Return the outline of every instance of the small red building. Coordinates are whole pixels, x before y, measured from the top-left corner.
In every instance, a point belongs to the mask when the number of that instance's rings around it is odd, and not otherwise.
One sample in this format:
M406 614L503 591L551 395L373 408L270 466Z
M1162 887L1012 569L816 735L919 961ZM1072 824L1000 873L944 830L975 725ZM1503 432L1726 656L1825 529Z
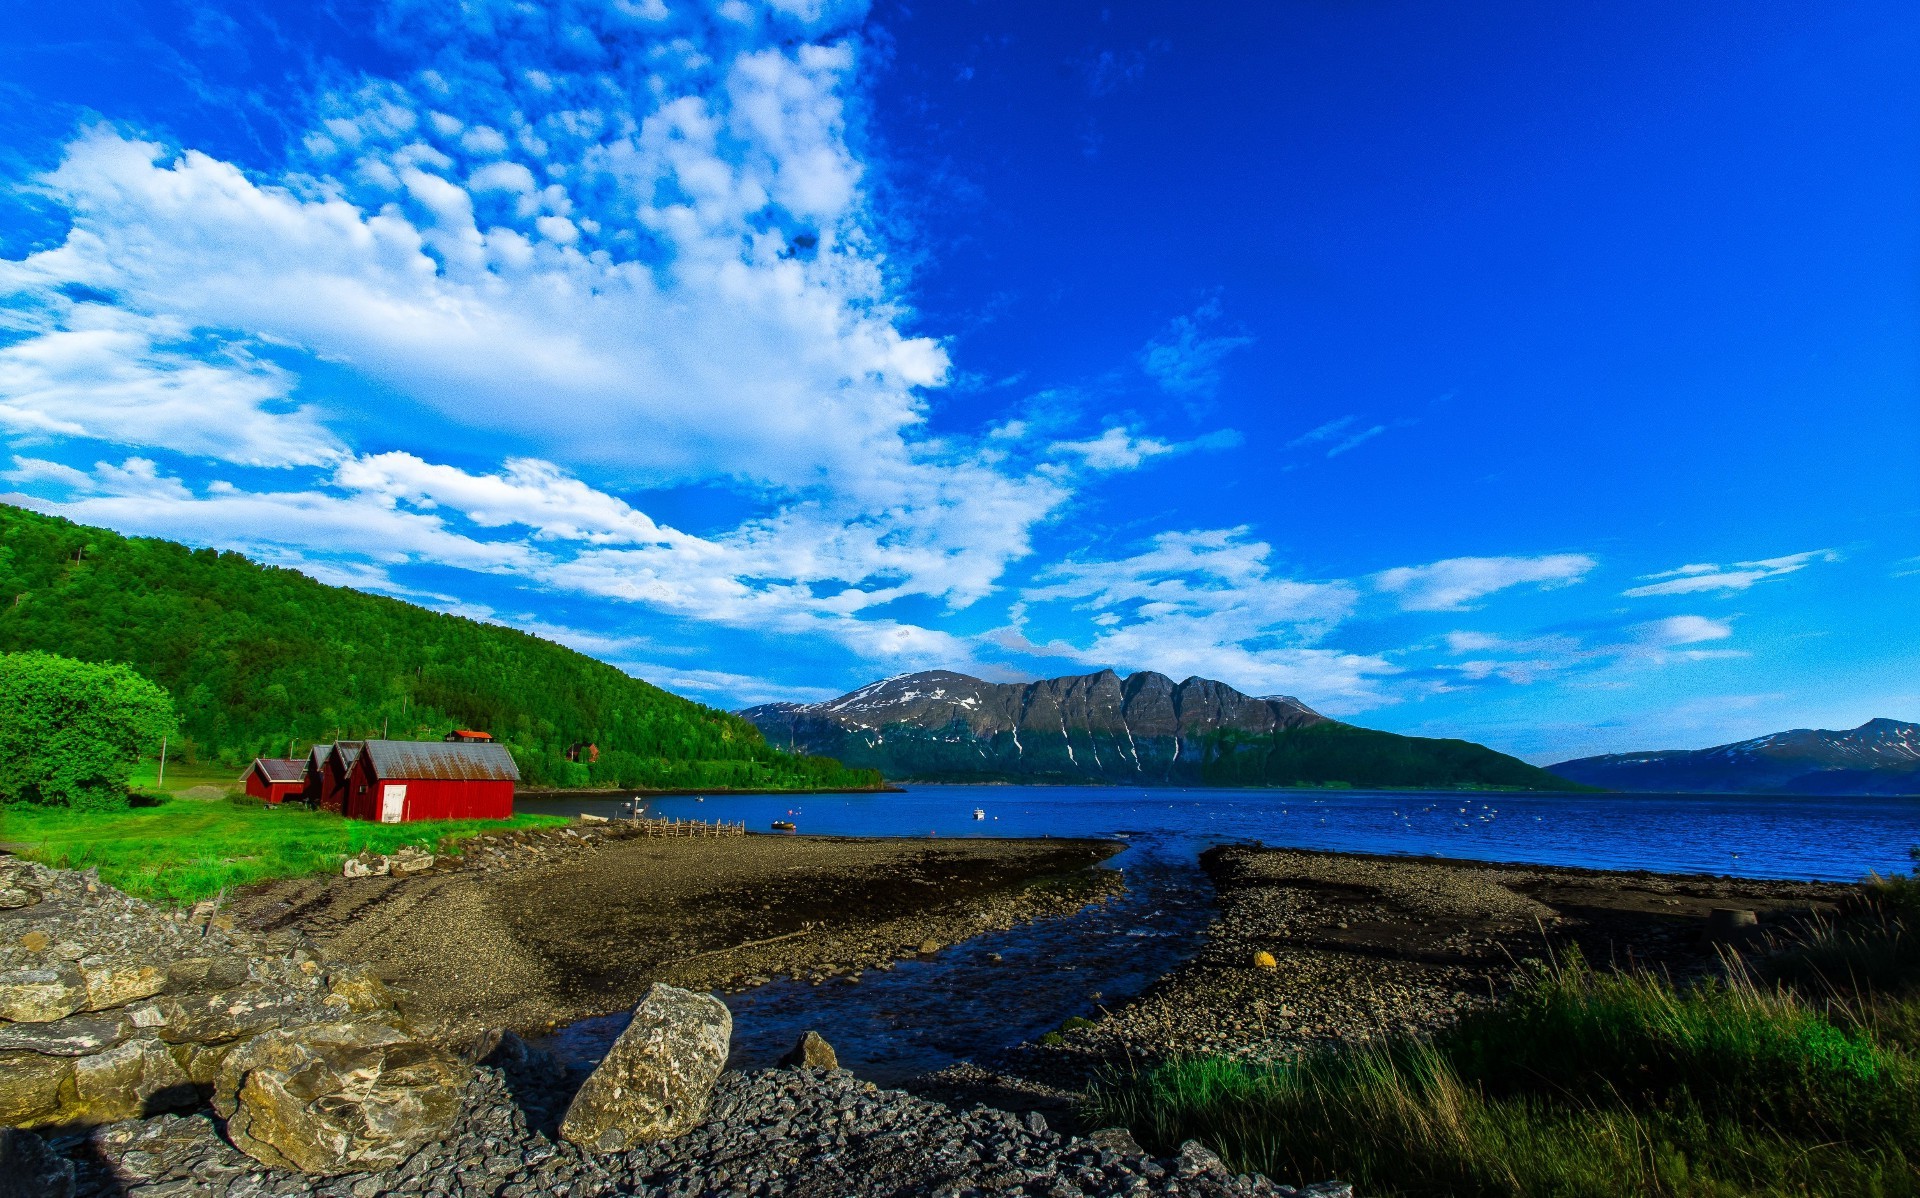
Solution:
M304 799L312 808L337 813L344 812L348 786L348 775L361 752L364 741L344 741L329 745L317 745L309 752Z
M270 804L277 804L288 798L302 798L306 784L306 763L300 759L255 758L245 775L244 784L246 793Z
M366 740L348 772L344 812L348 817L389 823L441 819L510 819L518 770L507 748L497 743L463 743Z

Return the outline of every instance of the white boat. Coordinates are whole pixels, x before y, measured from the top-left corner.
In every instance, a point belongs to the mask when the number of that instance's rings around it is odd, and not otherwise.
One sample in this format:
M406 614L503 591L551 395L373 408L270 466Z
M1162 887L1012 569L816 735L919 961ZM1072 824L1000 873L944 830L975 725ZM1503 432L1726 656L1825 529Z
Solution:
M976 808L973 813L973 818L976 820L983 820L987 817L983 808Z

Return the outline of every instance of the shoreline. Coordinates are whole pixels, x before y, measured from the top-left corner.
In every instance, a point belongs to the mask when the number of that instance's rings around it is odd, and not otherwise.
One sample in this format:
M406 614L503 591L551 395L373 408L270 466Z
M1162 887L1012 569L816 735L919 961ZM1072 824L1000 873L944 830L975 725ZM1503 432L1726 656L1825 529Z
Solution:
M1080 1090L1104 1071L1191 1054L1273 1061L1395 1034L1432 1032L1496 998L1528 960L1560 960L1572 948L1597 966L1633 963L1691 978L1718 968L1721 950L1750 942L1708 936L1709 916L1718 907L1755 912L1755 939L1807 916L1839 910L1860 892L1858 883L1564 867L1229 844L1207 850L1200 862L1215 890L1215 916L1195 954L1133 997L1103 1008L1095 1019L927 1080L926 1088L961 1100L1069 1111ZM1255 964L1257 952L1271 953L1273 965Z
M548 801L568 798L647 797L678 797L758 795L815 795L904 793L904 787L889 783L876 787L826 788L791 789L787 788L705 788L653 789L628 787L606 788L540 788L516 789L514 800Z
M468 867L404 877L287 879L236 893L227 909L242 926L265 933L295 928L315 941L324 959L370 967L399 995L402 1011L447 1042L502 1027L536 1036L564 1024L630 1009L654 980L723 994L759 985L775 976L857 983L864 969L885 969L979 934L1077 910L1123 885L1117 872L1092 868L1124 849L1120 842L1070 839L943 839L762 835L680 838L630 837L604 825L571 825L549 839L566 847L491 865L501 842L475 837Z

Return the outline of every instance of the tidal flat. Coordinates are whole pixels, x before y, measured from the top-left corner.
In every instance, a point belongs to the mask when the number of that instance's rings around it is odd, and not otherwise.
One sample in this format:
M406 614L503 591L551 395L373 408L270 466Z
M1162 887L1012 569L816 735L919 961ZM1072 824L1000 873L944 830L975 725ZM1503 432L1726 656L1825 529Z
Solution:
M506 870L465 869L405 878L305 878L265 884L235 895L228 909L240 923L260 931L298 928L330 959L370 966L396 991L406 1014L441 1037L455 1039L498 1027L538 1035L560 1024L631 1008L654 981L725 993L781 976L845 984L901 960L931 955L968 937L1078 910L1120 887L1117 872L1091 868L1121 850L1115 842L1071 839L969 840L751 835L684 839L610 838L592 846L570 847Z

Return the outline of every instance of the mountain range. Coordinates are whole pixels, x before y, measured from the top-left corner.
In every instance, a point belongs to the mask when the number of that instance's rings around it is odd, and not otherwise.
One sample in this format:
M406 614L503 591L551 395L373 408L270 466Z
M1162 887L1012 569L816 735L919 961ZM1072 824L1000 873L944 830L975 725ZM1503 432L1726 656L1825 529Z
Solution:
M1850 730L1797 729L1699 750L1675 750L1603 755L1567 761L1548 767L1553 773L1590 785L1621 791L1813 794L1920 794L1920 725L1878 717Z
M994 683L953 671L933 670L889 678L817 704L770 703L739 711L777 747L834 757L853 768L874 768L894 780L1101 783L1140 785L1321 785L1569 789L1569 783L1538 768L1470 742L1409 737L1356 727L1330 719L1289 696L1252 697L1218 681L1195 677L1180 682L1148 670L1122 678L1112 670L1025 683Z

